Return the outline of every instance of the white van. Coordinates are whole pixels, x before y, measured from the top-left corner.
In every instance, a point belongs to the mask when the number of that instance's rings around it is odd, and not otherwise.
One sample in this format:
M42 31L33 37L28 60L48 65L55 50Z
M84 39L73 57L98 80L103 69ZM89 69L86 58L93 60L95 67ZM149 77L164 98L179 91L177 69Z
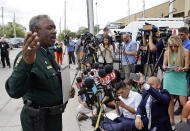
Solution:
M182 18L137 18L137 21L132 22L127 25L123 30L126 32L131 32L132 34L132 40L136 41L136 37L137 35L138 29L143 28L143 25L145 25L145 22L150 24L154 25L159 28L160 27L169 27L169 28L174 34L178 34L178 29L181 27L185 26L184 21L184 19Z

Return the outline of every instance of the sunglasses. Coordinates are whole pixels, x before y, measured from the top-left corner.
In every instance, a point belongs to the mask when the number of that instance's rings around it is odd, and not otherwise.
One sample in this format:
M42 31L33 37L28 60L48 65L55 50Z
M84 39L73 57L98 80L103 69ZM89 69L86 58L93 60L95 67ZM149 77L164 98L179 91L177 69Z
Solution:
M186 34L178 34L178 36L182 36Z
M172 44L168 46L171 47L178 48L178 45L174 45Z

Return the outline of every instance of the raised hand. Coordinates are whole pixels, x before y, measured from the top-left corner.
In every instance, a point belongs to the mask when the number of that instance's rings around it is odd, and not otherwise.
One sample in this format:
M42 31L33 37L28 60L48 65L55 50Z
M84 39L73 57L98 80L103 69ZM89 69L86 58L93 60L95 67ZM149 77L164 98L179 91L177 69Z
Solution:
M32 32L29 32L25 37L23 49L23 57L24 61L28 64L33 64L36 58L36 52L39 46L40 46L39 37L38 37L36 32L35 31L32 35Z

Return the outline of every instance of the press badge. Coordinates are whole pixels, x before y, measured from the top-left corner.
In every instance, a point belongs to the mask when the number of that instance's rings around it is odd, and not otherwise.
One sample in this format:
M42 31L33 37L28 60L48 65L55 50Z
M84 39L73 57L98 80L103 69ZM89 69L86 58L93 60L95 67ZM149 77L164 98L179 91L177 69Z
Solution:
M47 67L48 70L54 67L50 66L52 65L48 66Z

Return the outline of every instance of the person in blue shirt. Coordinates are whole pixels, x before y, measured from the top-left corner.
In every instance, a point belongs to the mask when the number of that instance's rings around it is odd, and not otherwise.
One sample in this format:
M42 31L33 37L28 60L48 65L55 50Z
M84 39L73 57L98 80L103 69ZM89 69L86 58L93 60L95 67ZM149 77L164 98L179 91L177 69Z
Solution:
M190 51L190 41L188 37L189 35L189 31L187 27L181 27L181 29L180 27L178 31L179 33L178 34L183 43L182 44L183 47Z
M122 62L123 70L125 73L125 78L129 78L130 74L130 73L134 71L135 56L137 53L137 44L130 39L130 35L127 33L125 34L123 34L122 52Z
M72 64L72 61L75 66L75 58L74 54L75 48L75 42L73 41L71 35L69 38L68 50L69 60L69 64Z
M153 34L151 31L149 36L149 40L148 44L151 52L155 52L156 54L156 59L159 60L158 63L158 65L162 72L163 71L165 70L162 68L163 62L163 57L164 51L160 59L159 58L162 52L162 51L165 47L166 42L165 40L160 38L160 32L158 32L160 31L156 32L155 37L155 39L153 39Z

